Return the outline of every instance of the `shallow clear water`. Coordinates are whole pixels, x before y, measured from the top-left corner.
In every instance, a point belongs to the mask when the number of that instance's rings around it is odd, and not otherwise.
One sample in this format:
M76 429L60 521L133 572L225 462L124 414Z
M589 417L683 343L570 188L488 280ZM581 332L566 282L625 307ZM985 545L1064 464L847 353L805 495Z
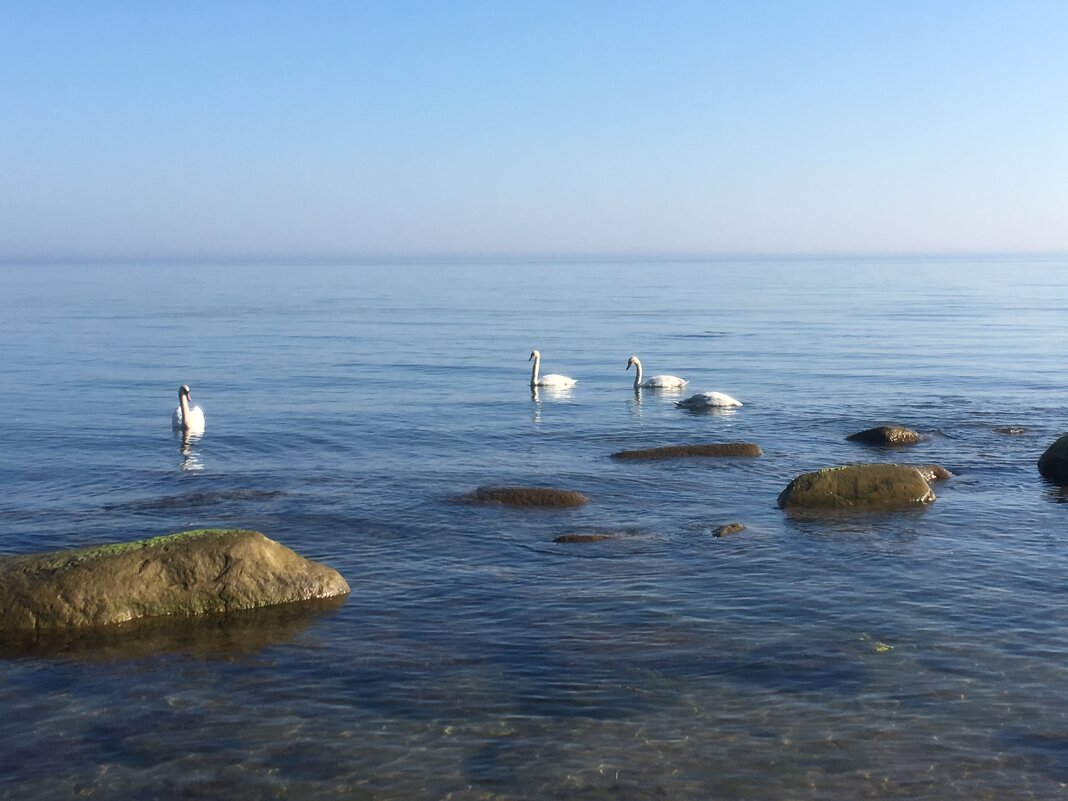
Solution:
M986 260L328 266L97 266L0 269L0 552L25 553L214 526L254 528L345 574L354 592L341 607L256 614L142 637L79 643L0 659L0 799L106 798L647 799L1063 798L1068 780L1067 496L1038 477L1035 460L1068 426L1068 261ZM820 521L793 519L776 508L775 497L798 472L844 462L879 460L941 463L956 474L927 510ZM516 482L575 488L592 498L581 510L536 511L460 506L452 499L482 484ZM688 391L725 390L746 405L727 414L691 414L673 407L680 395L632 392L629 355L640 355L647 371L689 377ZM763 458L630 464L607 458L616 450L676 443L743 440L762 445ZM845 441L847 434L881 423L909 424L926 435L922 444L893 454ZM206 412L207 433L183 451L168 420L183 381ZM539 347L544 369L580 379L571 393L530 395L528 355ZM560 533L618 531L617 540L565 545L552 542ZM748 529L718 540L711 531L734 520Z

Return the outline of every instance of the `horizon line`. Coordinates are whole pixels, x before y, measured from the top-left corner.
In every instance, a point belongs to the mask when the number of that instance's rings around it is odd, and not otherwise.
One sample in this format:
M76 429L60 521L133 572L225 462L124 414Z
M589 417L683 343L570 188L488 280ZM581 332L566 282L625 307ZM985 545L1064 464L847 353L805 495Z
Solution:
M435 253L320 254L144 254L76 256L72 254L29 256L0 256L0 266L155 265L190 264L219 265L344 265L361 266L409 264L503 264L589 263L594 264L647 262L668 263L696 263L700 262L842 260L884 261L906 259L1001 259L1005 258L1068 259L1068 250L997 250L985 251L953 250L902 250L893 251L708 252L678 253L649 252L633 253L594 252L528 253L501 252Z

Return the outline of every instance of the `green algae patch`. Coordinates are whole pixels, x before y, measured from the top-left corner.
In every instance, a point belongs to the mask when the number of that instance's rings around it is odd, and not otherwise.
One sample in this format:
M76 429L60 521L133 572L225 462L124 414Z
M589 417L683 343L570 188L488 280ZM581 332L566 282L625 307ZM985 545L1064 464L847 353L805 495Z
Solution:
M922 438L919 433L907 427L892 425L885 425L864 430L848 436L847 440L874 445L893 446L891 447L912 445L920 442Z
M0 633L36 631L109 625L147 618L222 613L348 594L349 586L335 570L304 558L258 532L242 530L202 529L140 540L31 555L7 557L0 561Z
M674 445L612 453L612 458L622 460L653 460L682 458L735 457L758 457L762 455L761 447L753 443L735 442L729 443L694 444Z
M793 480L778 497L779 508L799 511L814 510L875 510L921 506L934 502L935 496L920 470L911 466L891 464L860 464L828 468L803 474Z

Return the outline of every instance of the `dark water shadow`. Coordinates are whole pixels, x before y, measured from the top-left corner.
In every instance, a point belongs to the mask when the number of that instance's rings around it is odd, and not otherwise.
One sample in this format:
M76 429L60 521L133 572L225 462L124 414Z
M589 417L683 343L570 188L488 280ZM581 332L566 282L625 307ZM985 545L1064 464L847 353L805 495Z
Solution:
M165 654L179 653L196 659L223 660L252 655L270 646L296 639L312 624L337 612L346 601L347 595L222 614L210 614L179 618L154 618L113 625L44 632L0 634L0 659L34 658L91 662L134 660Z

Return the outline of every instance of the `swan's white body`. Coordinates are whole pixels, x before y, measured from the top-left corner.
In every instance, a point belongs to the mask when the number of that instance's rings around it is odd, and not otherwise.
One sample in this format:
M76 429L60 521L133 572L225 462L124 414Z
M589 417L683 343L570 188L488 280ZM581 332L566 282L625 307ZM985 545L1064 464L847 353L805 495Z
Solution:
M534 362L531 376L531 387L551 387L562 388L574 386L578 381L569 377L557 374L550 374L539 377L540 351L533 350L528 361L532 360Z
M198 435L203 434L205 427L205 419L203 411L200 407L190 405L190 391L188 385L182 385L179 389L179 405L174 411L172 417L172 428L185 434Z
M678 389L683 387L689 382L679 377L671 375L658 375L648 378L643 381L643 370L641 362L637 356L632 356L628 361L626 369L630 369L631 365L636 366L636 374L634 382L635 389L644 388L655 388Z
M694 410L728 407L739 407L743 404L727 394L715 391L700 393L692 396L676 403L676 407Z

